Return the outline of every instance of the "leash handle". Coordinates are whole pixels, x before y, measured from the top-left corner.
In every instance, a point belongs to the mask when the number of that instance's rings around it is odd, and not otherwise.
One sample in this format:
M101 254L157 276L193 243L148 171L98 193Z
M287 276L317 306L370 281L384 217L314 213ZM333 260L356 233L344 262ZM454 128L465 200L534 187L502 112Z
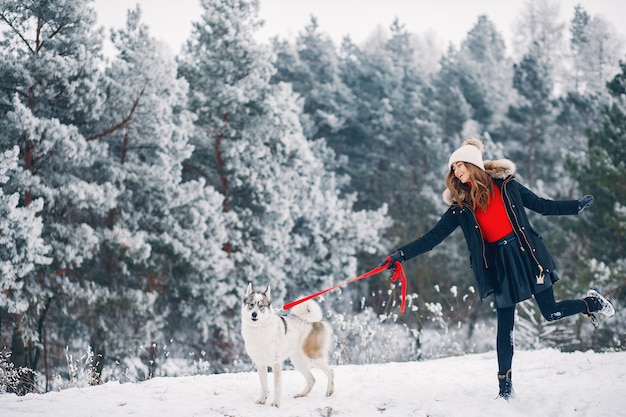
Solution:
M288 310L304 302L317 297L331 291L351 283L377 274L387 269L392 258L388 257L386 263L359 276L343 282L334 286L283 305L282 310ZM394 273L391 279L394 282L399 279L402 284L402 300L400 310L400 312L404 312L406 303L406 293L407 279L401 264L398 260L395 263Z
M402 266L402 264L398 261L396 261L395 264L394 274L392 276L390 281L395 282L399 279L401 283L402 291L400 312L404 313L406 305L407 283L407 278Z

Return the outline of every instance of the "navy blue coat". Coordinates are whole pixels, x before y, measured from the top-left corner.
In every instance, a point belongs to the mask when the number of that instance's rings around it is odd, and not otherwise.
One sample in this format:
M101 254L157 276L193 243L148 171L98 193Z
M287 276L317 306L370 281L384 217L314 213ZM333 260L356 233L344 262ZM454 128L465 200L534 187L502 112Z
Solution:
M541 198L515 180L513 175L502 175L515 170L515 166L508 160L485 161L485 169L494 179L495 184L500 188L505 207L512 224L519 249L532 259L532 263L537 266L537 273L550 278L545 280L546 287L557 281L559 276L554 271L556 266L541 237L532 227L524 210L526 208L544 215L569 215L578 213L578 200L568 200L558 201ZM440 243L459 226L463 231L470 255L470 260L480 298L483 300L494 291L493 274L488 265L494 265L488 258L487 244L484 240L473 209L464 201L460 207L456 201L451 201L451 193L447 189L443 198L450 206L433 228L421 237L399 248L407 260L431 250ZM503 164L506 169L502 169Z

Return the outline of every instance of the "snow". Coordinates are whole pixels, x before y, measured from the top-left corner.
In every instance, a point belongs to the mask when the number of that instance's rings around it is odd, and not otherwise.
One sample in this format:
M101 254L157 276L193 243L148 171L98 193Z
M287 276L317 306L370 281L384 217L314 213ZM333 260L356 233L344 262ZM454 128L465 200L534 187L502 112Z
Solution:
M281 408L255 404L260 388L256 373L238 373L170 378L158 378L138 383L110 382L100 386L68 389L44 394L31 394L21 397L11 394L0 395L0 408L2 417L62 416L67 417L131 416L140 417L180 416L229 417L357 416L362 417L398 416L449 417L531 416L537 417L575 416L604 417L626 416L626 352L597 353L592 351L565 353L549 349L515 352L513 374L515 398L508 402L497 398L496 361L495 352L416 362L353 366L335 366L335 394L331 397L324 397L326 378L316 370L317 383L307 398L292 398L303 386L304 381L301 375L291 370L283 372L283 395ZM271 390L268 405L274 395Z

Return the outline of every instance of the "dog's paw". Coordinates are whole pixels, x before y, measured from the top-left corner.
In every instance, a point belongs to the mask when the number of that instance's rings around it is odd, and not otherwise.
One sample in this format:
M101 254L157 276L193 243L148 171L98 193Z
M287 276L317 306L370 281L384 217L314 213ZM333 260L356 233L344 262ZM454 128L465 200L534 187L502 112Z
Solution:
M266 403L266 399L264 398L257 400L255 403L260 405L264 405Z
M278 401L274 401L271 405L273 407L279 408L280 407L280 403Z

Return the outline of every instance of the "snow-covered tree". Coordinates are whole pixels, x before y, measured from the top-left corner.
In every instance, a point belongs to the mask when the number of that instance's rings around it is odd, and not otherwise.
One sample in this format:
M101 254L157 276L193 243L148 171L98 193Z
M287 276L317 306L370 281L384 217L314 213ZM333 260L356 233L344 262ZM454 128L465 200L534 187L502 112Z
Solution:
M192 125L192 116L186 109L187 82L177 78L177 66L173 56L151 36L146 25L141 23L141 10L128 11L127 27L113 33L112 40L117 52L106 72L100 89L107 92L104 112L98 124L103 132L89 137L87 141L107 143L108 156L97 165L100 177L108 179L119 192L100 227L99 253L89 265L92 278L105 293L95 308L99 313L82 316L83 321L91 324L90 337L95 354L102 356L106 346L110 356L121 357L129 346L173 339L185 346L197 346L197 339L207 340L210 334L207 311L216 303L208 283L224 280L230 265L222 249L226 236L222 211L222 197L202 180L182 181L183 162L193 153L188 141ZM122 320L110 311L125 311L127 316L135 314L134 320ZM198 334L199 338L188 338L188 334Z
M257 282L267 276L276 281L275 287L286 289L286 294L295 297L326 286L357 273L356 256L362 251L371 253L379 250L380 233L386 226L384 205L380 210L354 212L355 195L341 196L341 187L344 180L326 168L334 160L334 153L330 151L323 140L308 142L304 136L298 118L301 108L289 86L279 83L265 101L266 111L251 121L255 131L244 131L238 152L229 155L229 159L236 168L233 176L237 194L245 192L251 203L238 217L249 225L241 230L242 251L234 256L245 277L256 277ZM258 259L253 263L247 258L255 252Z
M0 316L7 314L22 314L29 308L28 295L24 293L24 279L35 270L36 265L44 265L49 264L51 260L47 255L49 248L41 238L42 226L41 218L37 213L43 208L43 200L39 199L33 202L27 207L21 206L19 193L6 195L3 188L0 188ZM4 186L9 179L9 176L17 171L18 159L18 147L0 153L0 186Z
M497 137L506 147L507 156L517 163L519 172L527 181L548 180L557 172L555 165L557 161L556 154L561 152L556 137L552 135L556 113L556 103L551 99L554 85L548 65L542 58L538 58L532 54L528 54L518 63L514 65L513 85L519 96L519 100L509 106L503 130Z
M274 50L277 55L276 64L276 72L271 81L275 83L283 81L291 84L294 91L303 96L302 120L305 136L310 139L327 138L332 146L332 139L338 130L342 128L345 120L353 111L350 93L340 78L339 60L335 45L329 37L320 30L316 19L312 17L310 23L299 33L294 42L274 40L273 44Z
M478 122L480 126L478 131L468 132L463 136L482 135L486 131L499 124L509 104L513 101L512 78L513 74L511 59L508 57L503 37L494 24L487 16L482 14L461 44L458 56L458 70L461 76L460 86L465 98L472 108L472 119Z
M0 66L3 70L0 97L1 108L5 114L12 108L11 103L15 94L39 118L56 118L63 124L70 124L80 127L82 133L88 130L90 121L97 117L101 96L95 92L101 60L102 30L94 29L95 13L90 5L91 0L61 1L33 0L4 0L0 5L0 24L4 34L0 42Z
M204 177L224 194L224 211L233 216L228 223L229 241L226 247L235 266L227 284L215 283L212 289L222 302L211 314L221 330L224 343L233 337L231 328L238 323L225 323L219 317L232 317L239 305L242 290L249 281L259 288L271 284L273 297L284 300L286 296L296 297L356 273L357 269L355 254L363 250L373 250L378 247L378 234L385 226L384 208L377 212L352 212L352 199L341 197L340 186L343 182L326 169L333 164L334 156L322 141L308 142L300 122L301 106L288 84L270 84L274 58L268 46L256 44L254 32L258 26L258 2L245 0L202 1L204 11L180 59L180 73L190 84L189 107L197 116L193 143L196 149L186 163L189 175L195 174ZM233 352L223 351L224 358Z
M479 89L478 82L471 76L471 70L465 70L466 66L460 60L460 54L452 45L445 55L441 58L439 71L432 76L433 91L431 105L435 110L436 120L443 133L444 137L449 144L458 143L466 125L473 119L488 124L491 114L485 95Z
M99 241L91 222L93 218L105 215L116 193L113 185L95 176L92 167L106 153L103 145L86 141L85 136L93 127L101 108L102 96L97 90L101 60L101 32L94 30L95 16L87 1L62 2L9 0L1 3L3 37L0 46L0 66L4 71L1 91L2 113L0 133L0 147L5 150L18 146L20 151L19 173L11 177L5 187L10 193L19 192L21 204L28 208L36 199L43 199L43 208L39 211L43 224L42 237L50 247L51 265L35 268L24 287L29 305L25 312L14 316L12 323L12 359L16 365L37 369L45 341L44 334L53 339L59 335L53 331L45 332L45 320L51 309L61 310L65 308L65 296L72 293L72 288L84 290L84 276L76 272L85 260L91 258Z
M433 112L427 107L429 85L427 76L423 74L413 47L413 37L400 22L396 20L390 29L390 38L372 38L368 44L360 47L346 39L342 45L340 56L342 82L350 89L352 110L342 128L328 140L335 150L349 159L345 169L353 179L351 189L359 193L359 207L375 208L382 202L394 202L390 207L393 218L394 209L401 213L406 208L404 199L411 199L417 196L416 190L428 185L422 175L430 175L439 155L425 153L425 149L435 149L442 139Z
M551 0L526 0L515 22L513 41L515 60L521 60L523 56L530 54L542 60L541 64L554 68L558 66L562 60L564 53L563 45L565 24L562 20L560 14L560 6L558 2Z
M395 223L386 235L389 253L400 243L408 241L427 231L438 219L441 207L442 167L454 140L444 135L444 104L438 96L430 73L424 70L414 37L399 21L395 21L390 28L388 37L372 37L365 45L357 46L348 39L344 40L340 52L341 80L350 90L353 109L343 126L329 142L338 153L347 157L346 170L352 178L351 189L358 192L358 207L373 208L383 202L389 204L389 212ZM411 289L429 291L431 279L446 279L428 272L432 265L449 265L451 258L444 255L432 264L425 262L406 264ZM388 289L387 284L373 281L369 291L363 294L368 302L372 301L371 294ZM438 270L455 271L458 268L438 268ZM463 126L460 122L456 132Z
M606 82L612 75L619 70L618 61L623 55L625 50L624 43L612 25L601 16L590 16L581 5L576 5L574 15L570 23L570 48L572 60L572 68L569 79L573 80L575 91L581 93L591 93L603 91Z
M579 223L579 230L585 243L584 255L609 264L624 262L624 254L626 223L626 192L623 179L626 174L626 98L626 63L621 62L621 71L607 84L611 102L602 109L602 124L599 128L588 132L589 144L588 152L583 160L576 160L570 167L585 192L593 193L595 199L594 210L587 213ZM618 281L612 282L615 286L624 284L624 277L614 276Z
M73 301L80 295L88 298L91 291L90 275L80 269L93 258L100 243L100 238L94 219L105 219L118 193L110 182L99 183L93 179L92 167L104 155L102 147L86 141L74 126L64 126L56 119L41 119L34 116L31 111L16 100L6 119L9 129L5 131L6 139L23 138L34 152L29 155L21 154L20 169L25 171L12 176L6 187L11 190L25 190L21 200L28 208L31 198L43 200L43 207L39 212L43 222L42 236L50 247L52 262L44 268L37 268L31 275L27 288L30 307L15 323L12 361L21 358L14 352L22 350L32 350L19 365L37 369L39 356L43 343L44 320L48 314L65 314L72 310ZM80 330L80 323L59 322L51 319L51 326L46 333L50 339L60 344L60 350L65 342L58 331L57 325L66 326L63 330ZM33 163L31 171L23 169L29 162ZM60 360L63 355L56 356Z

